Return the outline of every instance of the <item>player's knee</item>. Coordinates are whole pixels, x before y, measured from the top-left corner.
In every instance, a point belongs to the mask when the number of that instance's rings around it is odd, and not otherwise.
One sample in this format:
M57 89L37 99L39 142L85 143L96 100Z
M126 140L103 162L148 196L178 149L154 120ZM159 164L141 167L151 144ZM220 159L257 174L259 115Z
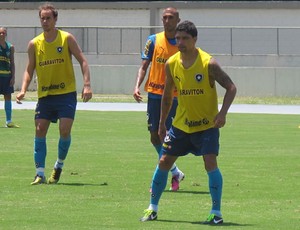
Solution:
M159 168L163 170L170 170L175 161L176 160L171 157L167 155L162 155L162 156L159 161Z
M5 102L6 101L10 101L11 99L11 94L5 94L4 97Z
M71 133L71 131L70 127L60 127L59 132L60 130L60 137L65 138L65 139L69 137Z
M208 154L203 156L204 164L206 171L209 172L214 170L218 167L217 164L216 155L214 154Z

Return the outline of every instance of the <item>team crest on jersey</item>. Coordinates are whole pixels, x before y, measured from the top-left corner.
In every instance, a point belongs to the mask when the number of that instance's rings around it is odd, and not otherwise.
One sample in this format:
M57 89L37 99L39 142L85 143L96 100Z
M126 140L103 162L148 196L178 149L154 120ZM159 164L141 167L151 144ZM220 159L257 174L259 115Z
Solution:
M201 82L203 79L203 75L201 74L197 74L196 76L195 74L195 79L197 82Z
M65 83L60 83L60 88L63 89L65 88Z
M62 53L63 48L61 47L57 47L57 51L58 53Z

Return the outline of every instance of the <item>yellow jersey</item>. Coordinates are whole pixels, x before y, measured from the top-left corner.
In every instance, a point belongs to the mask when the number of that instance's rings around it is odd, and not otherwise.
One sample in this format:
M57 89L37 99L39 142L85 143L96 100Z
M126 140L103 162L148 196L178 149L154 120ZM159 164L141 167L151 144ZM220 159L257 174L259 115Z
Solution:
M44 37L44 32L34 38L35 53L36 61L36 69L38 89L38 98L44 97L48 95L57 95L64 94L76 91L76 82L73 67L71 53L70 55L67 39L68 33L60 30L58 31L56 39L52 42L47 42Z
M211 56L207 53L198 48L199 53L193 65L186 70L181 63L181 53L179 52L169 58L169 68L178 93L178 105L175 117L173 121L173 126L187 133L192 133L205 130L213 127L214 123L213 121L218 112L218 107L216 86L211 87L208 72L208 66Z

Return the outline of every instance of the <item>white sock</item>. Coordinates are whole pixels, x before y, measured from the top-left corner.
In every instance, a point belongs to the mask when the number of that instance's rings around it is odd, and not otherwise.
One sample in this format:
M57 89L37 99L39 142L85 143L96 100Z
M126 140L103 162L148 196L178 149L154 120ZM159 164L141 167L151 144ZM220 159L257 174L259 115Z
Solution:
M221 211L215 210L211 210L210 214L214 214L219 217L222 217Z
M170 170L172 174L172 176L178 175L180 171L176 165L175 163L174 163L171 168Z
M63 160L59 159L55 162L54 168L56 169L59 168L63 168L64 162Z
M44 174L45 168L39 167L40 168L36 168L36 174L42 177L44 176Z
M150 210L152 210L156 212L158 211L158 205L150 204L148 208Z

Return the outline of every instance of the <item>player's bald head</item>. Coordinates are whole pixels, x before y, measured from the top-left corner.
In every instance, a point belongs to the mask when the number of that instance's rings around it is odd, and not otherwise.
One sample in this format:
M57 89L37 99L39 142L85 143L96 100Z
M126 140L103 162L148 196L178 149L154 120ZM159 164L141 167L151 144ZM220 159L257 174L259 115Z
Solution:
M163 15L172 15L177 18L179 18L179 13L176 8L172 7L167 7L169 8L165 8L163 11Z

